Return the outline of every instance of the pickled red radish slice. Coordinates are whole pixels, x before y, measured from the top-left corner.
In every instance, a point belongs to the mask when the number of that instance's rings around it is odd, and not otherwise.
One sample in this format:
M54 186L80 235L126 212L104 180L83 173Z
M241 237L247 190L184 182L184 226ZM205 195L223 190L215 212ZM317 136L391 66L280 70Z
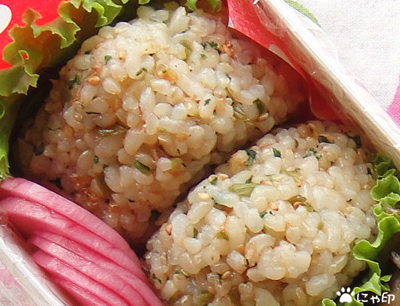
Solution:
M130 306L123 299L113 292L106 287L94 281L88 277L77 271L73 268L59 260L51 256L40 250L31 255L35 262L51 275L68 281L83 288L89 292L100 300L107 301L102 305L107 306Z
M1 182L0 187L0 198L6 197L11 195L20 198L42 205L68 218L84 227L88 230L96 234L125 252L127 256L139 266L141 265L137 257L132 250L127 242L123 239L121 235L97 217L78 205L71 201L49 190L42 186L27 180L20 178L16 178L10 177Z
M94 281L106 287L124 299L129 305L142 306L148 306L139 292L142 288L136 288L130 285L115 273L106 269L101 268L94 262L86 260L79 256L54 243L50 242L43 238L34 236L29 239L29 242L36 246L47 254L58 259L64 263L69 265L77 271L92 279ZM137 278L134 274L131 278Z
M77 223L41 205L32 203L26 200L14 197L8 197L0 201L0 208L7 212L10 223L19 231L27 237L29 237L37 231L49 231L75 241L104 256L143 280L146 280L146 277L138 264L126 256L127 255L114 245L89 231Z

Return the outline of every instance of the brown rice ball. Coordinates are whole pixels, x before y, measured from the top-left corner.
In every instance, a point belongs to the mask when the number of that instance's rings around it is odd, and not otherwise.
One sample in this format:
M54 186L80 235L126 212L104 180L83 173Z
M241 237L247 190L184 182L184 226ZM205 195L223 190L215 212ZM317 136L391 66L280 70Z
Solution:
M101 28L98 34L84 42L78 54L62 69L46 102L31 125L21 134L16 152L24 175L46 186L57 186L63 194L96 214L112 227L120 231L128 240L135 241L147 232L149 223L154 222L158 215L173 204L177 197L194 181L203 175L206 165L221 163L225 156L250 140L254 140L293 113L304 97L296 90L289 90L290 85L275 71L277 62L262 57L262 51L253 43L235 38L219 16L208 15L200 11L189 13L182 7L169 3L165 9L157 10L144 6L140 7L135 20Z
M332 123L314 121L286 129L279 129L259 140L254 147L236 152L227 163L219 167L218 171L200 183L175 210L164 225L148 242L148 252L145 256L152 282L159 291L161 297L170 305L234 305L305 306L320 305L322 298L334 298L337 291L343 286L348 285L359 272L365 268L365 263L355 259L352 254L352 246L361 239L370 239L375 232L376 223L372 213L374 202L369 193L375 183L370 171L372 166L368 161L369 154L361 143L360 137L340 128Z

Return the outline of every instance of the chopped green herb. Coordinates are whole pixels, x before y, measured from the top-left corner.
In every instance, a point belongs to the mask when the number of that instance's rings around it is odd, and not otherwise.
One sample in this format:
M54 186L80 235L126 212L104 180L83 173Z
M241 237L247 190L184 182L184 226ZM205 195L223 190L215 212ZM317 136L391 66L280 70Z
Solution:
M203 60L207 59L207 55L203 54L200 54L200 55Z
M151 209L151 214L149 220L149 221L154 222L158 219L161 214L161 212L157 211L159 210L154 209L152 211Z
M261 213L258 215L262 218L268 214L270 215L274 215L275 214L271 211L265 211Z
M195 227L193 230L193 238L197 238L198 234L198 231Z
M246 180L245 183L251 183L253 178L253 176L252 176Z
M103 165L103 170L107 169L109 166L106 164Z
M179 42L181 43L180 44L184 46L185 50L185 59L189 59L190 56L192 51L191 48L190 42L186 41L187 40L183 40Z
M199 306L203 306L207 305L213 301L214 297L215 296L211 293L207 291L206 291L194 297L194 305Z
M183 165L182 159L180 158L172 158L171 161L171 170L174 171L180 170L182 165Z
M168 303L170 305L172 305L176 303L181 297L183 295L181 291L179 290L178 290L169 298ZM145 0L148 1L150 0Z
M221 52L220 48L219 50L219 45L217 43L213 42L206 42L201 44L205 50L207 46L208 46L214 49L220 54Z
M318 152L316 148L312 147L311 147L306 154L306 155L303 156L303 158L309 157L316 154Z
M257 153L253 150L249 149L246 149L245 152L246 152L248 156L248 160L246 164L246 166L250 166L253 165L254 161L256 158Z
M316 159L319 160L322 158L322 155L316 155Z
M322 135L321 135L317 137L319 138L318 139L319 143L333 143L333 141L329 141L327 137Z
M116 128L112 129L101 129L96 132L101 136L105 137L106 136L117 135L126 132L127 129L124 127L120 125L117 125Z
M265 110L265 109L264 105L260 99L256 99L253 103L255 104L258 110L259 114L263 114Z
M159 278L153 273L151 277L153 277L151 278L157 281L161 284L162 284L162 280Z
M218 181L218 177L216 175L210 182L210 184L215 185L216 185Z
M296 203L300 203L304 205L307 203L307 199L304 196L300 195L297 195L293 196L289 199L288 200L292 205Z
M354 136L349 136L349 138L351 138L355 143L357 148L361 148L362 146L361 137L358 135Z
M136 76L138 76L142 74L143 72L147 72L148 71L147 68L143 67L136 73Z
M239 195L239 196L248 197L249 197L254 189L257 185L253 183L245 183L243 184L234 184L230 186L229 190Z
M296 180L294 181L299 182L300 180L300 173L298 172L301 169L297 168L298 169L300 169L297 171L296 170L294 171L286 171L285 173L289 176L293 178L293 180Z
M234 209L231 207L223 204L215 203L214 206L217 210L218 209L222 211L225 211L227 213L231 212Z
M106 65L112 58L112 56L110 55L106 55L105 54L104 59Z
M79 76L77 75L75 75L75 77L73 79L69 81L68 85L68 89L72 89L75 85L81 85L81 80Z
M99 162L99 158L96 154L94 157L94 163L98 164L97 163Z
M216 238L220 239L229 240L229 238L225 232L224 231L220 231L216 234Z
M282 158L281 157L281 153L278 149L274 148L272 148L273 150L274 157Z
M151 170L147 165L145 165L139 161L137 160L135 160L134 164L133 164L135 168L139 170L142 173L146 175L150 174Z
M206 99L204 103L204 106L208 105L211 101L211 99Z
M53 180L49 180L49 182L55 185L58 189L63 190L63 188L61 182L61 178L57 178Z
M44 151L45 148L44 143L40 143L40 145L35 148L34 155L39 156L37 155L41 155Z
M244 121L248 121L250 120L244 111L242 107L242 105L238 104L234 104L233 106L234 116L238 119Z

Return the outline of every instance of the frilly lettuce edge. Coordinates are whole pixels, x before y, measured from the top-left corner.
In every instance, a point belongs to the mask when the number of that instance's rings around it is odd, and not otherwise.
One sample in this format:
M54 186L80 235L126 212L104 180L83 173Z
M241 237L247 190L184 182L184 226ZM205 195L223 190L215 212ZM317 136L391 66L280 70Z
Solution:
M91 0L72 0L59 2L58 11L58 17L53 21L43 25L37 25L37 21L41 15L28 7L23 16L24 27L16 25L8 32L13 41L3 49L3 59L12 66L0 71L0 180L10 175L8 154L9 150L9 139L16 121L19 109L31 107L33 103L39 103L38 99L27 99L26 95L37 87L40 76L44 74L49 70L58 67L64 63L76 53L80 44L86 39L96 34L98 28L110 24L124 12L128 16L132 16L138 4L148 4L151 0ZM221 6L221 0L207 0L212 10L219 10ZM189 9L195 10L198 0L183 0ZM161 0L161 2L170 2Z
M353 301L342 304L338 304L334 301L330 299L324 299L321 306L334 306L338 305L355 306L363 306L364 304L356 300L357 294L361 292L371 292L380 296L385 291L391 290L388 285L391 275L382 275L380 264L377 260L379 254L387 244L394 234L400 232L400 216L384 208L389 206L394 207L400 202L400 182L398 176L399 175L393 163L388 159L377 154L374 161L375 165L375 172L378 177L376 184L371 191L371 195L374 200L378 202L373 209L373 213L377 223L378 233L375 241L371 243L365 240L358 241L353 249L353 254L356 259L366 262L368 272L360 284L352 289Z

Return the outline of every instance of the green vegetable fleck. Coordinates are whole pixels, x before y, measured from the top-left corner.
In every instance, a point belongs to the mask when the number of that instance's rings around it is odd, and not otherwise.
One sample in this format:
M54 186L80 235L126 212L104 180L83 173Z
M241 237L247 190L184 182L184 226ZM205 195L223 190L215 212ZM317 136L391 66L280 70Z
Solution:
M135 160L134 165L134 167L140 171L142 173L146 175L149 175L151 172L151 168L137 160Z
M267 214L272 215L273 215L275 214L271 211L263 211L265 212L261 212L259 215L261 219L262 218L266 216Z
M101 136L105 137L108 136L121 134L126 132L127 129L124 127L120 125L118 125L113 129L101 129L96 132Z
M234 116L238 119L244 121L248 121L250 120L246 113L245 113L241 104L234 103L233 106Z
M147 68L143 67L138 71L137 70L136 76L140 76L143 72L148 72Z
M230 186L229 190L239 195L239 196L248 197L249 197L254 189L257 185L253 183L244 183L242 184L234 184Z
M203 306L207 305L213 301L214 297L214 295L207 291L206 291L194 297L194 305L199 306Z
M217 231L216 238L220 239L229 240L229 238L225 232L223 231L219 231L218 233Z
M215 49L218 53L221 53L221 49L220 51L219 46L217 43L213 42L205 42L201 44L205 50L208 47Z
M253 103L255 104L257 108L260 115L264 113L265 111L265 107L263 103L260 99L256 99Z
M273 150L274 157L281 158L281 153L278 149L274 148L272 148Z
M215 185L216 185L218 181L218 177L217 176L213 177L213 178L210 182L210 184Z
M106 65L112 58L112 56L110 55L106 55L105 54L104 59Z
M329 139L325 136L321 135L319 136L318 137L318 142L321 143L333 143L333 141L329 141Z
M193 228L193 238L197 238L198 234L198 230L195 228Z
M81 80L79 76L77 75L75 75L75 77L73 79L69 81L68 85L68 89L72 89L75 85L81 85Z
M248 160L246 164L246 166L250 166L253 165L254 162L256 158L257 153L254 150L250 149L246 149L245 151L248 156Z

